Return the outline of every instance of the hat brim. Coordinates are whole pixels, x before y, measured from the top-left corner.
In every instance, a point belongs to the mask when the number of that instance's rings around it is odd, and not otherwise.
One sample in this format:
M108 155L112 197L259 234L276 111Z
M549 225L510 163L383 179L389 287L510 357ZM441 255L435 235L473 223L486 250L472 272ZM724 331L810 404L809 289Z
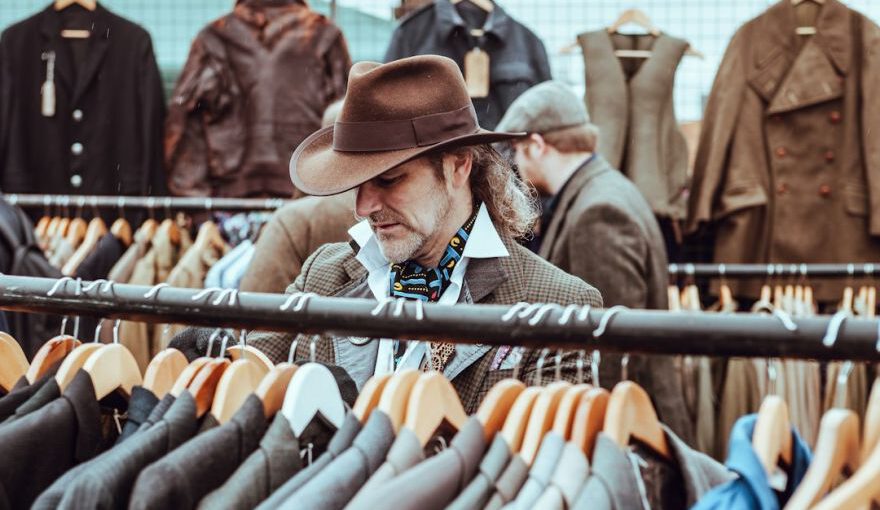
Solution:
M397 166L417 158L427 153L450 147L486 144L523 137L527 133L510 133L494 132L482 129L472 134L457 137L432 145L391 151L371 152L349 152L335 151L332 146L334 126L329 126L313 133L300 144L292 155L289 166L291 179L298 189L309 195L324 196L339 194L354 188Z

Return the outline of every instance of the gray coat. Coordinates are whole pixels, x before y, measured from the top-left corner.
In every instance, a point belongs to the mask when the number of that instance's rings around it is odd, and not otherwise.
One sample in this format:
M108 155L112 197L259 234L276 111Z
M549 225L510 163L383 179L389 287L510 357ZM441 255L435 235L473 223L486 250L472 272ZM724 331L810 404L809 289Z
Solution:
M631 308L667 309L667 260L663 237L649 206L637 188L601 156L596 155L591 161L577 171L562 191L542 242L539 254L557 267L597 287L602 294L605 307L623 305ZM674 358L662 356L631 356L628 366L628 377L643 386L652 396L660 418L690 444L695 433L684 402L681 374L676 368ZM600 383L608 388L621 379L621 355L603 354Z

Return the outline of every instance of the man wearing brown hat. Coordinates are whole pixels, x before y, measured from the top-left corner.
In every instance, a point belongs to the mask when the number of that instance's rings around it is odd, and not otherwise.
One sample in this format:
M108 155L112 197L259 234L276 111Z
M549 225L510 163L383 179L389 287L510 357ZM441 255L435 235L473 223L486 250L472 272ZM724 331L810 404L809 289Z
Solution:
M554 267L518 245L515 239L527 234L538 217L532 201L508 165L488 144L522 135L481 130L460 72L453 60L437 56L418 56L385 64L357 63L351 70L345 103L335 125L318 131L304 141L293 154L290 166L293 183L310 195L332 195L356 188L356 214L363 219L349 231L354 242L324 245L306 261L299 277L287 291L311 292L325 296L379 299L399 297L442 303L514 304L521 301L602 306L598 290ZM510 348L446 343L345 338L323 338L317 345L317 360L342 366L361 387L371 376L408 368L440 370L452 381L468 413L475 411L483 395L496 381L511 376L518 358ZM293 339L291 335L265 334L252 336L251 343L276 361L286 358ZM534 378L537 354L528 350L521 360L523 378ZM299 342L297 358L307 358L310 342Z

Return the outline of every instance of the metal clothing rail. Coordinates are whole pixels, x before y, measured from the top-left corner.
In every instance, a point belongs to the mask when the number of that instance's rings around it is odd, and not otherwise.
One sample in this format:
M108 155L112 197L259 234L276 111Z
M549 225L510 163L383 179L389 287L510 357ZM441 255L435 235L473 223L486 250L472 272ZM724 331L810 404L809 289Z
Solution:
M880 262L875 263L821 264L682 264L669 264L669 276L718 277L735 278L766 277L770 278L789 277L807 278L814 277L832 277L839 278L880 276Z
M783 314L773 316L628 310L617 306L604 311L587 307L533 304L448 306L401 300L379 303L369 300L296 295L259 294L217 289L196 290L167 287L163 284L153 288L109 283L8 276L0 276L0 309L207 326L296 332L310 334L326 333L362 338L401 338L518 346L670 354L865 360L880 361L877 319L852 319L842 316L791 319Z
M155 210L220 211L247 211L276 210L292 200L273 198L260 199L256 198L221 198L199 197L160 197L126 196L64 195L23 194L4 194L3 197L12 204L26 208L50 208L54 207L83 209L87 208L114 208L123 210L127 208Z

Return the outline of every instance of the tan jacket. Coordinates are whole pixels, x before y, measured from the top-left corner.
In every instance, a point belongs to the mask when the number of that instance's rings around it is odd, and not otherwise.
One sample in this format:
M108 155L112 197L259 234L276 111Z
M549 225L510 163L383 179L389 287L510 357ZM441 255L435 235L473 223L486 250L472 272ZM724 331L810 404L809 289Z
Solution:
M782 0L734 34L718 72L705 113L690 197L687 230L693 232L703 223L712 223L716 232L715 261L721 263L827 263L876 262L880 253L880 138L880 36L880 27L837 0L828 0L816 20L817 35L805 39L797 35L792 2ZM843 283L811 278L818 300L839 300ZM743 296L757 297L762 280L747 281L734 291Z
M348 238L347 231L355 222L354 204L355 192L351 192L329 197L308 197L297 200L279 209L265 226L255 246L254 257L243 278L240 287L242 291L255 292L282 293L299 275L305 260L321 246L328 243L341 242Z

